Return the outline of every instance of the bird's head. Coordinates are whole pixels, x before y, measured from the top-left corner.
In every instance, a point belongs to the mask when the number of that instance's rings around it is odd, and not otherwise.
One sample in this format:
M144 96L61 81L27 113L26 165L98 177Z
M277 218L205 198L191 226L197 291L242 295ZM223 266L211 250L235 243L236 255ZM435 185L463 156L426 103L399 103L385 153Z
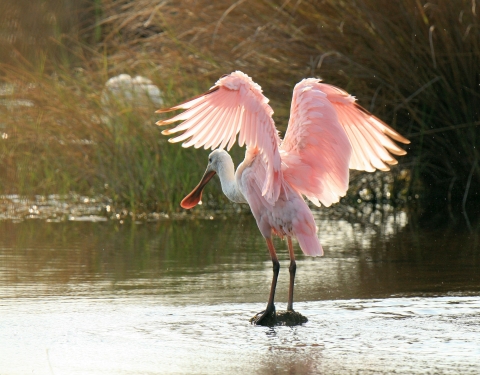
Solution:
M231 161L231 157L225 150L221 149L214 150L209 156L207 168L199 184L195 187L193 191L184 198L181 202L181 207L186 209L190 209L197 205L201 200L203 190L206 185L211 179L223 166L227 160Z
M232 162L232 158L231 157L225 150L221 149L217 149L210 153L208 159L208 163L206 172L211 171L217 172L218 174L220 169L224 168L225 165Z

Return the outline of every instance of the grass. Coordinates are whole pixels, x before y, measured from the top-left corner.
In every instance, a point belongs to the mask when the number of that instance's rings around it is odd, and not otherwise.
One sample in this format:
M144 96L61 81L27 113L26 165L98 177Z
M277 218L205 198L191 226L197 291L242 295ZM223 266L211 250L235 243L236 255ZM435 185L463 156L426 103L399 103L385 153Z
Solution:
M8 142L0 142L1 171L0 190L24 193L76 191L94 194L107 194L128 207L144 207L155 210L173 210L188 186L193 187L203 171L206 152L182 149L177 145L169 145L152 124L159 118L152 116L154 108L120 108L111 120L116 126L107 126L100 120L104 114L99 95L107 79L121 73L140 74L153 80L164 92L166 104L172 104L209 88L222 74L239 69L252 76L270 97L279 129L285 131L293 85L306 76L320 76L357 96L360 103L413 141L395 174L403 177L387 186L391 196L419 196L424 212L443 211L455 219L470 209L469 216L474 215L480 186L479 139L480 30L476 0L437 1L407 0L396 2L384 0L330 0L306 2L268 0L215 2L187 0L155 3L145 0L87 0L82 3L70 2L47 1L34 21L21 5L12 1L2 2L4 19L0 28L0 43L9 54L0 55L0 78L16 86L15 97L31 99L35 106L12 112L2 107L2 132L9 134ZM385 197L387 192L369 177L353 176L354 190L346 201L353 202L362 197ZM17 40L8 42L7 33L15 33ZM36 22L37 28L33 34L28 22ZM235 150L233 158L241 159L241 150ZM217 183L211 191L214 196L220 191ZM27 43L32 32L36 43ZM90 140L88 145L77 140Z
M27 100L34 104L30 107L12 106L0 107L2 119L2 133L7 137L0 142L0 191L5 194L19 194L26 195L74 192L91 196L106 195L113 199L115 203L134 211L173 211L187 190L195 186L206 165L206 150L185 150L178 146L170 145L154 123L159 118L154 116L155 106L137 107L115 106L107 112L101 104L101 83L96 84L91 77L71 77L57 74L54 78L46 76L22 76L21 72L4 67L8 77L15 77L8 83L15 86L16 93L7 99L13 102L18 99ZM218 184L213 184L213 192L218 188ZM166 99L169 93L164 90Z

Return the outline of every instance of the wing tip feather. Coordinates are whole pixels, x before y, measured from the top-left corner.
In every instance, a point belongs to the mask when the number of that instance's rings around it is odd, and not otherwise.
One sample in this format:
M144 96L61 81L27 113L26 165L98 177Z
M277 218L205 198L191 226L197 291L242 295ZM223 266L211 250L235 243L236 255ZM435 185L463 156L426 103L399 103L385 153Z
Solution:
M168 125L174 122L169 120L171 119L166 119L168 120L160 120L155 123L157 126L161 126Z
M182 102L172 107L156 110L155 113L160 113L158 114L170 112L177 110L186 109L186 108L182 107L186 104L206 96L220 89L220 86L216 85L215 85L207 91Z
M384 133L391 137L393 139L404 144L409 144L412 142L411 141L404 137L394 129L383 121L381 120L377 117L372 114L372 113L356 102L354 104L356 109L357 109L363 113L367 116L377 121L383 126L387 129L382 129Z
M387 148L389 152L395 155L400 156L406 155L407 153L406 151L400 148L396 149Z

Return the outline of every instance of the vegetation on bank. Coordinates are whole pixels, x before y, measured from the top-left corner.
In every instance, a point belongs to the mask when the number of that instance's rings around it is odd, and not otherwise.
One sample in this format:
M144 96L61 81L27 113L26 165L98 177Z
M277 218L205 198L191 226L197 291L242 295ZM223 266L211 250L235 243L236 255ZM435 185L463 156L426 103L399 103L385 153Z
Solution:
M318 76L355 94L362 105L394 127L412 141L394 174L397 178L385 188L378 189L370 176L354 176L354 188L347 200L350 204L358 199L393 200L419 196L425 213L444 210L453 218L470 209L469 218L473 217L480 188L480 163L478 159L480 94L480 45L479 8L476 0L429 1L409 0L394 2L385 0L311 1L241 1L213 2L193 0L153 2L144 0L39 1L25 9L20 2L6 0L0 6L0 81L14 88L8 98L10 105L0 105L0 193L39 194L75 192L110 196L117 203L135 210L175 210L184 193L196 184L205 167L206 151L186 149L168 144L155 125L154 106L121 106L106 114L101 95L105 82L113 76L123 73L148 77L162 90L166 106L206 90L223 74L239 69L252 76L271 99L279 129L285 131L292 89L295 83L306 76ZM209 202L217 206L225 203L217 184L212 187ZM234 159L241 160L242 150L234 149ZM18 106L12 100L27 100Z

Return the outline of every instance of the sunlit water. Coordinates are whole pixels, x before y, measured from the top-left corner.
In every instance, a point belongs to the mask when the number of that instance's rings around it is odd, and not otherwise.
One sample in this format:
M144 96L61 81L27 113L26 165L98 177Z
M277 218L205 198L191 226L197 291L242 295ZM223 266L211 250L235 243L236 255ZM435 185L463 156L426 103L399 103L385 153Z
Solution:
M295 309L309 318L309 322L302 326L269 328L250 325L248 319L265 306L272 273L266 247L250 215L225 220L171 221L121 225L117 222L52 222L29 220L18 223L0 220L0 374L305 374L480 374L480 253L477 235L449 230L429 231L413 229L404 213L372 216L371 224L361 224L341 219L317 218L319 233L326 252L323 258L304 258L298 250ZM288 285L288 254L285 243L278 240L276 244L282 265L277 293L277 309L285 309Z

